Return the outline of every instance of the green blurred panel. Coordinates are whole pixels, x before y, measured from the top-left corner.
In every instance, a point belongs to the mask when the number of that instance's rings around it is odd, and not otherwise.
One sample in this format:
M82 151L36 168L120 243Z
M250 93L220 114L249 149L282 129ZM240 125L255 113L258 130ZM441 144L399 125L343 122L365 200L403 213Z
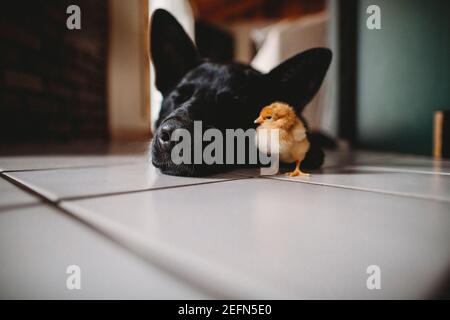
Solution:
M357 122L358 144L363 147L384 150L422 154L432 154L432 126L434 110L450 109L450 0L376 0L372 1L360 0L359 7L358 52L357 73ZM369 30L366 25L367 15L366 10L372 3L381 7L381 30Z

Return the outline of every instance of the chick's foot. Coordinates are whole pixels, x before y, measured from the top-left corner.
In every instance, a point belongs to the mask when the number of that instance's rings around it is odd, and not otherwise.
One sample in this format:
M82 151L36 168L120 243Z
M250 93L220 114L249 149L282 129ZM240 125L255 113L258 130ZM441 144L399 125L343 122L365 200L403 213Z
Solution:
M300 169L300 161L296 161L296 166L294 170L294 171L286 173L286 175L291 176L289 177L304 176L309 176L309 174L307 173L302 172Z
M302 172L301 170L297 169L291 172L286 173L286 175L291 176L289 177L304 176L310 176L310 174Z

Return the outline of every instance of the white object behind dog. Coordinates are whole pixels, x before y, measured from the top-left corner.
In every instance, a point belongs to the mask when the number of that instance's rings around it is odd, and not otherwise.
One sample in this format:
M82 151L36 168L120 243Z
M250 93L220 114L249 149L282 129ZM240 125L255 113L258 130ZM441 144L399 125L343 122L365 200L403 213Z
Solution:
M320 13L300 18L296 20L288 20L282 21L261 29L254 29L251 36L259 49L251 64L256 69L262 72L268 72L282 62L296 54L315 47L329 47L328 40L328 26L329 18L327 13ZM328 81L325 80L319 92L310 103L303 113L303 114L312 128L321 128L321 115L323 111L328 88Z
M149 8L150 12L149 16L151 17L153 12L158 8L162 8L168 11L177 19L191 39L195 42L195 21L192 9L188 0L153 0L149 1L150 5ZM162 101L162 96L155 86L153 63L151 63L151 73L150 71L151 79L150 83L151 115L152 122L151 125L152 132L155 132L155 123L158 118L159 113Z

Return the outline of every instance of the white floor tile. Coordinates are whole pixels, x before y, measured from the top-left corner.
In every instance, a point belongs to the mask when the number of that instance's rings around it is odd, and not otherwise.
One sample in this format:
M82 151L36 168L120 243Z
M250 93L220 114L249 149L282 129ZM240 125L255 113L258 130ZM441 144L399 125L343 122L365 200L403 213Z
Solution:
M398 156L390 158L371 162L366 164L367 169L373 170L395 172L423 173L424 174L435 174L450 175L450 161L434 160L432 158L405 156Z
M426 198L450 202L450 176L413 173L385 171L381 170L371 170L366 167L353 166L326 170L320 173L312 173L307 177L290 177L283 174L270 177L275 179L286 180L297 182L304 182L324 185L358 189L369 191L417 197Z
M157 188L161 188L219 181L235 177L223 175L201 178L179 177L170 176L161 174L159 170L149 163L137 163L135 164L89 168L76 168L53 170L29 171L5 173L8 176L24 184L52 200L56 200L67 197L74 197L100 195L108 193L126 192Z
M347 151L339 150L333 151L327 150L329 151L325 151L325 159L324 163L322 167L325 168L332 167L347 166L353 164L367 164L375 162L380 162L393 157L394 155L389 153L385 153L368 151L364 151L354 150Z
M307 184L295 183L271 179L247 179L207 185L203 185L67 202L62 205L84 220L95 225L116 238L141 252L145 252L171 270L192 276L192 281L229 295L255 297L261 296L260 289L276 297L297 298L426 298L446 276L450 266L450 203L403 197ZM378 265L381 269L382 290L368 290L366 286L368 275L366 271L369 265Z
M11 183L1 177L0 178L0 209L9 207L14 206L26 205L35 204L39 203L39 199L23 191Z
M144 162L148 161L148 156L145 154L138 154L134 155L67 155L41 156L37 155L31 156L0 156L0 171L29 170L53 169L62 168L80 167L103 166L132 163L139 162Z
M207 298L204 294L138 258L76 220L67 216L63 213L43 205L37 207L0 213L0 253L1 257L0 280L0 299L165 299L188 299ZM67 277L66 270L69 265L78 265L81 269L81 290L68 290L66 286Z

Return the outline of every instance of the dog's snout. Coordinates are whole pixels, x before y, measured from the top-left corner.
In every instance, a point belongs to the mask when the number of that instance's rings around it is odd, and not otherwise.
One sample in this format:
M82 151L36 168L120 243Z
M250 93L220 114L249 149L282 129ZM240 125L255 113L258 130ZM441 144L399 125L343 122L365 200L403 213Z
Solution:
M168 150L172 147L171 135L175 128L171 123L164 123L161 127L158 133L158 137L157 137L159 144L163 149Z

